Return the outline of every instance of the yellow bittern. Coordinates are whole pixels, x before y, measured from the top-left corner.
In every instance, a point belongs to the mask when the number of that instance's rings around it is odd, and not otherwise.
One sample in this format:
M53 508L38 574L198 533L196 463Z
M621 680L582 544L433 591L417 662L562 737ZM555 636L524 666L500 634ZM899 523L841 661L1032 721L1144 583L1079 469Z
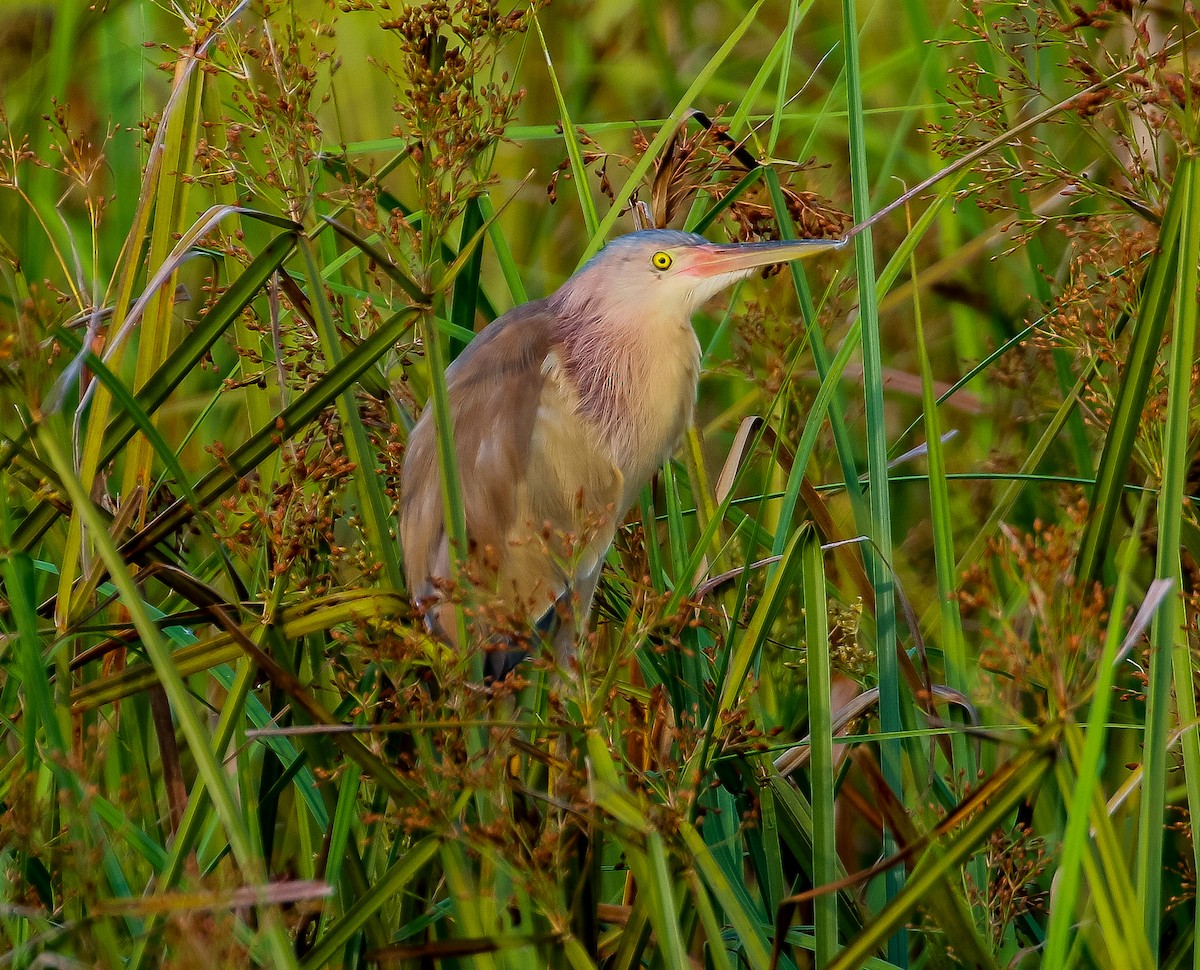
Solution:
M789 261L842 243L822 240L778 241L721 245L684 231L646 230L616 238L550 296L510 310L482 330L446 370L446 385L469 547L462 556L475 640L487 651L484 668L489 679L501 679L527 653L519 631L553 642L559 663L567 663L585 627L603 559L618 527L640 490L677 447L693 415L702 353L691 326L691 314L720 290L763 266ZM410 593L437 633L454 642L450 561L433 408L427 407L411 433L403 467L400 528Z

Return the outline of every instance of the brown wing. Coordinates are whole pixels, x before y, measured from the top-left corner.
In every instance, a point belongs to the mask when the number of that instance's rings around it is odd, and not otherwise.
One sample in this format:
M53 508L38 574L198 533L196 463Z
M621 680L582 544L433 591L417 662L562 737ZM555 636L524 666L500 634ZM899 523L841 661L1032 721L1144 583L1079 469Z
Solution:
M594 572L612 536L611 508L620 500L621 475L583 417L561 361L562 347L554 341L554 319L542 300L511 310L480 333L446 373L462 496L475 575L490 579L491 591L517 616L536 620L572 587L575 575ZM432 408L427 408L410 436L403 469L401 531L410 593L418 602L436 597L438 583L450 573ZM559 537L595 525L579 548L565 548Z

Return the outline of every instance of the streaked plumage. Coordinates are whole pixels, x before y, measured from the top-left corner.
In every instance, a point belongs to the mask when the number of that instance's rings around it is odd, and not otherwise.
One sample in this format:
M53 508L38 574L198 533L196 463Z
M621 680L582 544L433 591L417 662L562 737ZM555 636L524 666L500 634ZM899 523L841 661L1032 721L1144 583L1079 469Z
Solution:
M830 247L818 241L719 246L690 233L653 229L617 238L550 296L513 309L483 329L447 370L446 376L470 547L468 572L482 583L477 602L489 601L513 619L552 635L560 662L564 663L585 623L601 565L616 528L646 482L677 447L693 413L701 353L689 321L694 310L721 289L758 267ZM449 639L454 628L448 605L440 602L446 587L449 565L432 408L427 408L410 435L403 471L400 529L410 594L428 612L435 628ZM522 656L503 635L492 636L484 622L479 640L491 648L485 668L490 677L501 678Z

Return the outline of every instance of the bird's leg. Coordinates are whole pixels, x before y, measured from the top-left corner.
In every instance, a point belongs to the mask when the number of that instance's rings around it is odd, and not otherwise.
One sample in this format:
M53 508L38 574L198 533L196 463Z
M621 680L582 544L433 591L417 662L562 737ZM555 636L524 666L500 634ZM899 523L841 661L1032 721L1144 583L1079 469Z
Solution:
M578 577L573 586L566 591L553 610L561 618L552 640L556 664L562 669L569 670L573 661L578 662L579 645L582 637L586 635L594 597L604 560L599 560L589 572Z

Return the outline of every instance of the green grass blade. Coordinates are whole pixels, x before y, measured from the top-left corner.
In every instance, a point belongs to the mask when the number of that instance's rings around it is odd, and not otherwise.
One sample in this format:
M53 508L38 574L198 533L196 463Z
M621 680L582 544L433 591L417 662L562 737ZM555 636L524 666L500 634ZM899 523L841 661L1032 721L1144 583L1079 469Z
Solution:
M121 407L113 417L105 433L101 461L103 465L109 463L138 428L133 416L137 410L149 416L156 412L194 368L200 364L213 345L231 326L294 249L296 238L290 233L275 238L253 261L182 340L151 380L135 393L136 411ZM28 549L49 525L55 513L49 503L42 503L33 509L17 530L13 541L18 548ZM58 339L75 355L82 355L82 344L78 335L68 330L59 330ZM21 445L18 437L8 446L10 455ZM80 363L94 362L94 357L76 356Z
M589 239L596 237L599 224L599 217L588 183L588 172L583 160L578 134L569 112L539 20L535 13L532 19L547 68L559 113L562 136L567 150L575 192L581 207L586 232Z
M481 245L470 247L472 237L484 227L484 216L479 197L474 197L468 201L461 228L459 253L470 252L462 271L454 280L450 322L469 333L475 330L475 320L479 303L483 249ZM455 357L461 348L452 345L451 352Z
M410 329L418 311L414 307L400 312L380 326L378 330L347 354L340 367L324 375L303 395L283 409L267 427L257 431L242 445L226 456L225 463L205 476L195 487L196 499L204 507L235 486L238 480L279 448L281 443L313 419L389 351L399 336ZM189 519L191 512L186 503L177 500L131 541L131 553L152 547Z
M1149 389L1151 376L1160 348L1179 265L1179 236L1189 193L1191 165L1181 163L1162 221L1157 250L1150 262L1143 281L1130 345L1127 353L1112 417L1096 476L1097 482L1076 565L1076 577L1085 583L1101 578L1130 460Z
M957 595L958 583L955 571L954 522L946 471L945 453L932 372L923 326L921 302L914 290L914 318L919 356L927 454L930 509L941 640L946 684L964 696L972 696L974 678L963 630ZM962 779L963 784L954 786L960 793L976 776L976 759L966 736L959 730L951 735L953 780ZM969 878L975 886L985 885L987 878L985 860L979 855L967 863ZM916 276L915 259L911 269Z
M158 219L153 201L156 197L155 188L162 174L164 159L169 153L179 158L176 140L181 122L175 120L186 108L186 98L198 69L199 57L180 58L181 66L175 77L171 95L163 111L144 172L136 220L126 238L119 265L113 279L115 290L112 326L115 331L120 331L127 314L132 308L135 282L142 271L142 246L151 235L160 240L177 228L173 223L165 232L157 226L167 218ZM90 489L101 465L100 452L112 404L102 389L93 399L76 466L82 479ZM57 604L61 620L66 618L72 609L71 594L80 571L84 554L82 524L74 513L69 521L65 555L61 559ZM188 166L179 166L175 172L185 171ZM81 300L80 311L87 305Z
M45 425L38 435L38 442L48 461L57 472L110 575L153 663L160 683L167 695L192 755L214 802L230 847L246 881L251 885L265 884L265 875L251 848L244 821L215 754L209 746L212 740L193 707L193 700L173 662L170 650L145 609L135 583L85 489L58 443L65 430L60 425L55 429ZM294 956L281 924L269 908L261 911L263 929L277 967L295 967Z
M520 270L517 265L507 238L501 230L496 218L497 212L489 194L484 194L478 199L485 224L488 228L488 237L498 261L513 305L525 304L529 299Z
M378 562L382 564L388 589L403 589L404 585L395 537L394 517L382 491L382 478L352 389L347 381L347 389L337 396L337 402L343 440L347 456L354 465L353 473L365 535ZM321 347L327 364L326 378L333 376L340 369L346 366L331 308L324 292L320 271L311 245L303 242L300 247L308 273L310 288L310 298Z
M444 517L448 547L448 561L451 581L457 580L460 564L466 558L468 537L453 430L453 425L445 379L444 355L433 312L422 314L421 330L426 359L426 371L431 392L427 406L433 409L437 441L437 459L443 499ZM483 681L483 651L473 650L467 654L471 678L478 683ZM466 620L461 608L455 608L454 615L457 643L468 643Z
M738 898L734 886L699 833L690 824L680 827L680 834L694 864L712 895L724 911L742 945L742 952L748 965L752 968L767 968L770 963L770 952L761 926L752 921L746 908Z
M324 878L339 894L343 902L343 909L349 909L346 901L352 899L352 881L347 873L343 876L343 869L348 868L346 861L348 843L358 835L357 828L359 812L362 772L349 765L338 787L336 803L329 832ZM317 931L318 940L325 936L330 922L335 915L327 908L322 914ZM341 937L351 932L349 926L341 926ZM362 929L360 924L354 931ZM332 945L340 945L344 940Z
M914 304L914 318L917 344L920 349L922 400L925 422L925 439L929 469L928 476L933 533L938 602L940 607L941 633L945 657L947 685L969 696L971 686L967 649L963 633L961 616L956 601L957 581L954 550L953 521L946 471L945 453L931 367L923 327L919 302ZM964 760L959 767L966 767L970 776L969 762Z
M968 813L965 809L959 813L967 819L958 831L928 849L899 893L889 900L864 931L847 944L830 965L830 970L855 970L891 939L909 916L971 853L981 845L1019 803L1035 790L1043 777L1052 766L1052 755L1058 728L1051 727L1032 740L1030 747L1011 761L972 796L971 803L985 802L983 807Z
M814 886L832 884L837 879L840 866L838 857L834 793L837 781L833 757L831 696L832 692L828 610L823 555L818 538L812 529L805 529L801 548L807 668L813 826L812 875ZM837 897L827 893L814 901L815 966L824 968L835 955L838 942Z
M157 893L168 892L176 886L193 854L202 831L211 822L212 802L207 796L204 778L200 776L193 782L182 819L172 841L170 850L155 878L154 888ZM257 670L250 662L244 661L239 666L236 678L230 685L213 738L213 750L227 751L237 729L245 703L257 677ZM129 963L130 970L139 970L152 959L148 954L154 951L158 942L157 926L161 921L163 913L151 912L146 919L141 938L135 944Z
M1075 904L1079 895L1083 857L1089 850L1089 809L1100 787L1102 762L1112 698L1112 689L1116 674L1115 659L1122 640L1119 618L1124 615L1134 568L1137 564L1137 542L1127 542L1109 614L1111 618L1098 664L1094 695L1089 711L1082 755L1076 765L1074 790L1062 793L1067 802L1066 823L1046 937L1043 966L1049 970L1068 967L1067 957L1077 918ZM1144 515L1147 503L1145 498L1140 506L1139 523Z
M758 604L745 629L730 647L730 661L719 690L719 700L715 709L717 716L734 710L751 668L785 599L792 591L796 574L801 562L800 549L806 532L797 530L792 536L783 554L777 570L769 579Z
M217 341L232 328L242 312L258 295L295 249L298 239L294 233L282 233L262 249L167 357L149 380L135 392L134 397L139 407L147 414L154 414L184 380L201 362ZM129 439L134 430L132 418L119 411L105 430L102 462L108 462Z
M652 830L646 837L646 848L645 873L642 890L648 897L648 908L652 925L658 935L659 951L663 963L667 966L683 967L687 962L687 953L680 930L680 922L673 877L669 867L662 834Z
M883 395L883 354L878 312L872 235L869 229L855 237L856 270L862 326L863 376L866 407L867 461L874 552L866 557L875 592L876 638L880 728L884 735L901 730L901 680L897 656L896 604L890 564L893 560L891 502L888 475L887 423ZM850 173L855 223L863 223L870 216L866 137L858 38L857 5L848 0L842 3L843 41L845 47L850 151ZM902 748L898 740L880 742L880 763L885 782L895 793L903 790ZM900 926L888 947L889 960L901 966L907 965L907 942ZM905 874L899 866L889 871L885 880L887 898L892 899L902 888ZM882 852L886 855L895 853L895 838L885 832Z
M43 736L45 746L51 757L58 758L65 754L65 738L69 736L60 722L61 710L56 707L54 694L42 654L42 638L38 629L35 596L35 576L32 561L26 553L16 552L3 556L2 567L7 600L17 629L13 648L17 656L20 677L26 698L22 733L26 770L33 771L39 762L39 732Z
M834 437L838 458L851 500L858 529L865 532L867 528L867 511L858 479L854 448L845 419L846 407L844 395L835 382L830 388L831 397L826 412ZM818 323L816 311L801 262L793 261L788 266L800 305L807 338L817 372L824 383L833 369ZM769 168L763 175L771 195L773 208L778 221L782 238L793 238L795 234L777 174ZM861 327L861 313L854 324ZM813 408L814 413L821 417L821 409ZM838 356L846 349L846 340Z
M1150 368L1157 357L1169 302L1175 296L1177 324L1170 344L1167 418L1163 433L1163 475L1158 510L1158 539L1155 578L1172 582L1176 589L1182 589L1181 529L1184 513L1184 491L1193 457L1188 441L1190 416L1193 408L1192 373L1195 362L1197 263L1200 258L1200 163L1191 156L1180 161L1163 224L1161 248L1154 258L1142 296L1149 318L1140 309L1126 373L1132 375L1142 356ZM1163 910L1167 903L1162 890L1168 772L1167 743L1174 694L1181 718L1191 711L1193 724L1196 704L1182 600L1172 595L1160 606L1151 629L1151 651L1144 744L1145 772L1139 829L1138 886L1146 932L1153 953L1157 956ZM1190 808L1200 811L1200 749L1193 729L1184 735L1185 770ZM1142 402L1130 418L1135 432ZM1189 679L1172 683L1175 670ZM1141 330L1147 330L1143 354ZM1116 415L1110 436L1118 432Z
M337 958L346 942L352 938L381 907L404 889L437 855L441 844L437 837L429 836L416 843L404 853L403 858L373 883L370 892L359 899L317 943L300 964L301 970L317 970Z
M706 936L707 944L705 952L714 970L734 970L723 940L722 928L708 892L697 875L693 871L686 874L691 896L695 903L700 922Z
M179 234L186 233L191 214L189 208L193 179L189 177L195 165L196 144L201 135L201 106L208 75L202 71L182 72L180 109L164 118L163 160L154 189L155 204L148 242L147 265L156 269L174 264L172 257ZM163 286L155 288L139 319L133 382L133 388L143 387L168 357L172 323L177 310L176 274L172 272ZM144 521L152 478L152 443L134 436L125 452L120 495L138 498L138 521ZM102 449L105 424L88 425L84 447L91 453L98 444Z
M1175 295L1176 316L1169 363L1168 401L1164 434L1164 484L1160 512L1160 551L1168 549L1167 569L1158 571L1158 577L1183 584L1181 552L1185 527L1190 525L1188 508L1194 506L1194 500L1184 496L1190 477L1194 443L1189 441L1191 415L1194 404L1194 389L1189 386L1195 354L1200 312L1196 298L1200 280L1200 180L1194 156L1186 161L1191 171L1190 196L1186 205L1180 242L1180 271ZM1173 641L1173 672L1179 724L1190 726L1181 737L1189 818L1200 818L1200 737L1197 732L1198 716L1196 692L1192 689L1197 677L1191 641L1185 628L1189 621L1187 607L1174 597L1175 623L1161 618L1162 629L1151 634L1156 643ZM1200 935L1200 907L1193 907L1191 933ZM1192 864L1200 872L1200 844L1192 838ZM1195 967L1200 967L1200 951L1193 958Z

